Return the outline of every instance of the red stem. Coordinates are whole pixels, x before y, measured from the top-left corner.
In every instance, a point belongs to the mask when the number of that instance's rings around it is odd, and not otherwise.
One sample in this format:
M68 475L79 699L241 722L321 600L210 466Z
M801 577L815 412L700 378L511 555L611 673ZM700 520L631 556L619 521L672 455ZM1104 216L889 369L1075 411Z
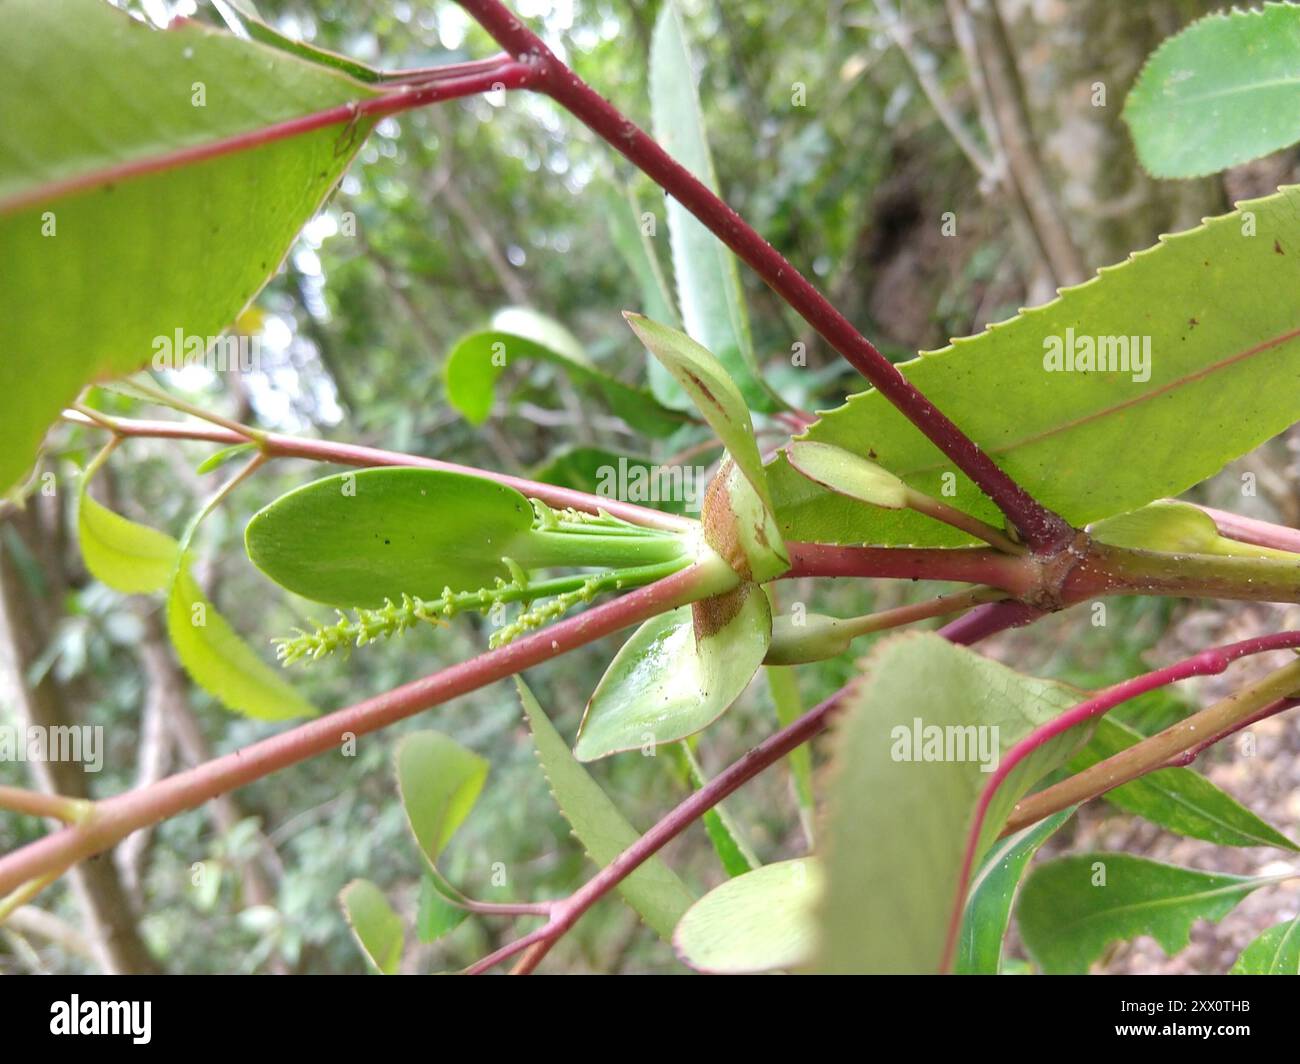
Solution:
M1206 649L1184 660L1115 685L1080 703L1026 735L1004 755L982 790L968 834L940 970L947 971L951 965L960 931L967 887L987 812L996 791L1017 764L1052 739L1087 721L1101 716L1120 704L1150 691L1191 677L1220 674L1231 664L1243 657L1270 651L1300 647L1300 632L1293 631L1256 637L1220 647Z
M1230 736L1265 719L1300 706L1300 698L1283 698L1275 701L1223 731L1170 759L1164 767L1185 767L1193 763L1204 750Z
M552 946L591 906L702 815L768 767L825 729L830 716L852 689L847 686L752 749L677 806L570 897L558 903L547 924L478 962L468 970L469 974L478 974L512 955L530 947L527 964L516 969L517 974L528 974Z
M817 543L789 542L787 546L791 563L786 578L809 577L870 577L879 578L947 580L990 585L1017 595L1025 594L1034 588L1035 575L1030 562L1022 556L1013 556L988 548L844 547Z
M941 627L937 632L955 644L967 646L1007 629L1027 625L1044 615L1042 611L1020 601L1000 601L979 606Z
M304 724L145 787L98 801L88 819L76 828L63 829L0 858L0 898L37 875L66 869L70 864L108 848L126 834L196 806L212 798L311 757L339 748L347 736L367 734L652 617L688 600L700 573L692 567L477 657Z
M1275 549L1300 553L1300 530L1208 507L1199 507L1213 519L1221 535L1242 542Z
M37 185L0 202L0 215L87 189L163 171L252 148L335 125L345 126L363 116L376 118L451 99L480 94L498 87L515 90L532 84L534 69L503 56L457 66L474 68L451 77L432 77L414 85L401 84L356 103L344 104L238 134L155 155L130 160L60 180Z
M425 457L352 444L298 437L271 432L261 433L257 442L232 429L206 424L178 421L113 418L100 423L76 412L66 412L65 419L83 424L94 424L124 437L186 439L228 444L256 442L267 455L274 457L296 457L359 467L396 466L434 469L488 478L558 508L571 508L591 513L600 508L614 516L643 526L679 532L694 524L689 519L627 502L490 471Z
M696 792L569 899L584 898L574 919L612 889L645 860L683 830L687 824L729 796L739 786L796 747L813 738L827 726L830 714L853 689L851 683L755 748ZM1026 623L1042 614L1027 607L1029 616L1017 608L1020 604L1002 602L981 606L938 631L955 642L969 644L1012 626ZM468 969L468 974L479 974L521 952L528 951L513 971L519 975L532 972L571 923L559 926L554 916L548 924L495 951ZM977 614L982 615L978 625L963 625L964 621ZM731 773L741 771L742 765L747 773L743 779L734 780ZM673 818L673 830L660 830L669 818ZM636 858L634 864L623 860L634 853ZM556 902L557 910L567 902Z
M1063 548L1073 538L1073 530L1061 517L1043 506L1002 470L897 370L813 285L721 199L659 146L655 141L585 83L552 53L551 49L498 0L458 0L507 52L536 71L531 87L550 96L631 161L684 206L751 268L975 483L1019 529L1028 545L1041 552Z

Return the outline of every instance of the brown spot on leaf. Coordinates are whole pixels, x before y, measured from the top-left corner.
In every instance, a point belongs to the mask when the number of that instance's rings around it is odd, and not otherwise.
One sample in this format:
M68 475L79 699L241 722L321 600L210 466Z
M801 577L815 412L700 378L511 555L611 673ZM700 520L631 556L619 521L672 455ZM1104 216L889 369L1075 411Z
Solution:
M702 524L706 543L726 561L730 568L747 581L753 576L748 557L739 536L738 521L726 489L727 476L732 463L729 459L719 470L707 488L702 509Z
M746 582L730 591L717 596L692 603L693 626L697 641L709 638L725 628L739 613L755 585Z
M700 391L707 400L721 411L725 413L725 409L703 380L698 375L688 368L684 370L692 382Z
M1278 240L1274 239L1273 249L1275 253L1280 255L1284 255L1285 253Z

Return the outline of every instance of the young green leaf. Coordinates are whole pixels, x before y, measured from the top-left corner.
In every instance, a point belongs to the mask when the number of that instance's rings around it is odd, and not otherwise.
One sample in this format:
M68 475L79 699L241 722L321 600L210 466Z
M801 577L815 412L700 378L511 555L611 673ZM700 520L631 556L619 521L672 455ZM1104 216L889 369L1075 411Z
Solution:
M667 205L669 231L679 304L686 331L704 347L713 352L750 405L758 409L773 409L776 404L762 383L753 347L746 307L735 257L708 229L675 198L669 197ZM696 80L681 18L674 1L663 4L654 29L650 59L650 91L653 135L669 154L715 193L719 190L696 95Z
M1089 528L1090 535L1097 541L1126 548L1177 553L1211 553L1220 537L1214 519L1197 507L1174 501L1159 501L1132 512L1117 515L1096 523Z
M1076 807L1055 814L1018 832L998 840L985 856L981 866L972 879L968 894L955 966L957 974L1001 974L1003 945L1017 889L1028 865L1043 843L1073 815Z
M516 677L516 687L536 745L539 760L561 811L589 856L600 867L607 865L639 838L638 834L600 787L574 758L564 741L523 681ZM651 858L620 883L618 889L625 899L650 927L666 940L670 941L674 928L695 898L682 881L657 856Z
M1279 924L1267 930L1246 947L1230 970L1229 975L1300 975L1300 916L1294 920Z
M751 974L801 966L815 954L816 921L814 911L822 891L822 868L815 859L800 859L771 864L726 881L693 904L684 915L672 938L680 959L697 970L717 974Z
M1293 842L1198 773L1184 767L1172 767L1150 773L1106 793L1105 799L1118 808L1148 820L1180 835L1201 839L1220 845L1243 846L1269 846L1292 850L1299 848ZM1144 738L1140 733L1117 720L1108 717L1099 720L1091 741L1071 762L1069 767L1072 772L1080 771L1116 754Z
M168 584L178 561L179 543L170 535L123 517L94 500L83 487L78 498L78 534L83 559L91 574L108 586L126 593L145 593L163 590Z
M1123 116L1132 133L1140 161L1151 175L1164 178L1192 178L1216 172L1292 145L1300 136L1300 6L1269 2L1259 9L1212 13L1161 44L1148 59L1125 102Z
M1093 853L1064 857L1037 867L1027 879L1017 909L1018 925L1028 952L1047 974L1085 974L1110 943L1145 935L1153 937L1170 957L1188 945L1193 924L1202 918L1216 923L1252 891L1286 877L1245 877L1210 873L1168 865L1121 853Z
M403 805L411 830L427 863L436 872L435 861L473 806L485 782L489 766L487 761L448 737L435 731L421 731L405 736L398 745L395 756L396 775Z
M191 353L167 349L177 336L204 346L225 329L276 269L296 235L340 177L374 123L364 115L277 138L258 136L268 128L363 101L376 90L323 65L188 20L158 31L99 0L16 0L6 5L0 98L27 101L24 107L9 107L0 137L0 245L5 248L6 278L0 289L0 316L7 322L6 354L0 367L0 492L15 483L30 465L44 430L87 382L132 372L154 355Z
M634 428L651 435L666 435L684 424L681 415L660 405L651 394L624 384L595 366L577 339L562 324L526 308L507 308L494 315L490 328L465 335L453 346L443 366L448 401L474 425L483 424L491 411L496 381L507 365L520 360L542 361L559 366L579 383L594 387L603 393L612 410Z
M594 691L581 724L573 754L581 761L590 761L615 753L679 740L705 728L724 713L742 693L761 665L771 634L771 607L762 589L744 583L731 592L658 615L642 625L618 652Z
M820 969L828 972L925 973L939 970L969 829L978 797L1004 752L1036 727L1057 716L1077 701L1077 692L1051 682L1024 676L931 633L910 633L880 642L863 664L865 675L838 722L835 741L835 768L828 794L829 815L823 835L827 858L827 890L822 912ZM1086 735L1086 727L1060 735L1020 763L998 789L981 833L977 862L991 843L1015 802L1041 777L1062 763Z
M369 960L381 974L390 975L397 973L404 944L404 929L401 920L377 886L367 880L357 879L349 883L339 894L339 901L354 936Z
M1270 557L1300 560L1300 555L1229 539L1221 535L1212 517L1204 511L1192 505L1171 500L1164 500L1153 503L1138 510L1108 518L1091 526L1089 532L1093 539L1106 544L1134 549L1175 553L1196 553L1243 557Z
M808 479L833 492L885 509L900 509L908 506L908 488L900 479L874 463L851 452L831 445L807 441L792 443L785 453L790 465Z
M766 666L785 667L827 660L847 651L855 638L863 634L860 628L860 619L844 619L809 612L796 619L787 613L774 617L772 638L765 660Z
M252 443L242 443L229 446L221 449L206 458L196 469L196 473L203 474L214 471L233 459L242 455L250 453L256 449L256 445Z
M748 405L724 368L711 352L683 333L638 314L625 312L624 316L633 330L649 350L681 384L769 510L771 503L762 461L756 442Z
M485 782L489 766L487 761L443 734L433 731L419 731L402 738L395 753L396 774L404 811L427 868L422 881L416 930L421 942L430 942L458 926L467 913L464 896L443 876L437 865L438 857L474 805Z
M1300 387L1261 386L1261 382L1294 382L1300 372L1300 301L1276 299L1276 292L1300 289L1300 186L1267 198L1244 202L1238 211L1172 237L1014 319L900 366L900 371L1036 498L1079 527L1181 492L1300 419ZM924 436L877 392L868 390L823 417L804 438L847 449L882 464L912 487L1000 527L999 511ZM843 543L950 545L973 542L973 538L910 510L881 510L827 491L799 475L780 457L767 471L783 532L788 538Z
M204 595L190 572L188 555L183 555L178 561L166 603L166 627L179 660L193 680L232 710L257 719L272 721L316 715L318 711L275 669L260 658L240 637Z

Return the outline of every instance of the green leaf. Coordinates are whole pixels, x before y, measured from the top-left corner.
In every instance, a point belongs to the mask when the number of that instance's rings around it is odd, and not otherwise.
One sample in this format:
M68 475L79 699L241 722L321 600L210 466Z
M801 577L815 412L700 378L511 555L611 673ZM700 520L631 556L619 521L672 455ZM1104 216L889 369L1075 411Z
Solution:
M88 494L83 483L78 502L78 532L82 555L88 570L99 580L110 587L126 593L149 593L167 588L179 556L179 543L170 535L130 520L101 505Z
M1136 509L1158 498L1179 494L1300 419L1300 301L1275 298L1277 292L1300 289L1300 186L1241 205L1242 210L1173 237L1018 317L898 367L900 371L1025 488L1077 526ZM921 492L938 497L998 527L1003 521L997 510L926 438L876 391L867 391L822 418L804 437L843 448L875 461ZM883 511L826 491L799 475L781 458L766 470L786 538L842 543L950 545L974 541L911 510ZM1044 362L1072 336L1076 345L1085 337L1150 337L1149 380L1135 381L1133 372L1048 372Z
M491 412L496 381L507 366L519 360L537 360L559 366L579 383L592 386L602 392L614 412L634 428L651 435L665 435L682 426L681 414L661 406L649 392L626 385L596 367L575 337L562 324L526 308L508 308L495 314L489 329L472 333L456 341L443 367L448 400L471 424L481 425Z
M681 315L687 332L702 346L715 353L750 405L763 410L775 408L772 398L761 382L736 261L731 252L675 198L669 197L667 207L673 263ZM701 117L694 70L677 5L670 0L662 6L654 29L650 58L650 89L653 136L668 154L714 192L719 189Z
M574 758L563 740L522 680L516 677L516 686L533 734L539 760L561 811L591 859L603 869L640 836L600 787ZM682 881L656 856L645 862L619 884L618 889L625 899L650 927L666 940L670 940L674 929L694 897Z
M957 974L1001 974L1003 943L1016 893L1027 866L1044 842L1072 816L1076 807L1072 807L997 841L986 855L969 888L955 966Z
M792 443L785 453L790 465L807 478L827 489L874 506L889 509L900 509L908 506L908 489L900 479L874 463L841 448L819 443L806 441Z
M1142 166L1157 178L1192 178L1216 172L1292 145L1300 138L1300 8L1295 4L1267 4L1262 9L1210 14L1162 43L1148 59L1126 100L1122 116L1130 127Z
M204 595L190 572L188 553L179 558L166 605L166 623L169 636L181 663L194 681L217 698L228 708L257 719L275 721L317 714L317 710L284 679L280 672L264 661L245 643Z
M416 925L417 935L420 942L427 944L435 941L456 928L468 917L469 912L446 897L446 885L427 872L421 879Z
M396 774L403 804L412 832L429 867L435 871L436 860L475 803L485 782L489 766L487 761L448 737L435 731L420 731L405 736L398 745L395 757Z
M343 56L289 37L244 11L231 0L227 0L226 8L234 12L239 22L252 39L275 47L321 64L334 67L364 82L375 83L383 81L387 74Z
M1222 845L1241 846L1269 846L1293 850L1299 849L1294 843L1201 775L1187 768L1173 767L1150 773L1105 793L1105 799L1118 808L1141 817L1178 834ZM1110 717L1100 719L1089 745L1070 762L1070 772L1078 772L1118 753L1142 740L1143 734Z
M880 642L863 664L865 675L840 717L836 730L834 772L828 795L829 812L823 837L827 855L827 892L823 908L820 968L828 972L927 973L939 970L973 810L991 772L1008 749L1036 727L1058 716L1077 701L1077 692L1052 682L1023 676L932 633L910 633ZM1015 803L1032 785L1067 758L1087 732L1077 727L1046 743L1013 770L994 795L976 853L976 867Z
M1093 539L1110 545L1142 550L1176 553L1195 553L1243 557L1274 557L1300 561L1300 555L1230 539L1221 535L1213 518L1206 512L1190 504L1164 499L1135 511L1108 518L1091 526L1089 532Z
M485 607L498 581L508 583L516 574L505 558L525 570L561 567L621 569L683 560L693 545L685 538L617 523L560 523L556 514L543 506L535 517L533 504L514 489L483 477L440 470L388 467L335 475L290 491L253 516L244 534L248 557L272 580L296 594L338 606L381 607L389 600L399 602L404 594L432 602L447 592L485 591Z
M252 443L242 443L223 448L209 456L196 468L196 472L201 475L214 471L233 459L256 449L256 445Z
M640 216L639 208L631 190L611 183L605 185L606 217L614 246L637 279L642 299L641 311L651 319L680 327L680 319L675 307L657 254ZM647 352L647 375L652 393L661 404L673 410L688 410L692 404L684 390L661 363Z
M1279 924L1267 930L1246 947L1230 970L1229 975L1300 975L1300 916L1297 919Z
M705 728L723 714L742 693L761 665L771 634L771 612L767 596L756 586L744 583L729 593L663 613L644 623L620 649L594 691L580 727L574 753L580 761L590 761L618 752L679 740Z
M701 819L714 850L727 875L733 877L744 874L759 866L757 862L753 862L741 846L733 823L715 808L707 811Z
M352 880L340 893L339 900L354 936L370 961L381 974L390 975L397 973L404 944L404 929L401 920L377 886L367 880Z
M734 878L713 889L688 909L674 933L673 943L682 960L697 970L719 974L750 974L800 966L814 954L816 929L815 909L822 890L821 866L814 859L799 859L769 865Z
M249 558L272 580L297 594L334 605L376 607L407 594L433 600L448 587L457 592L493 586L494 582L511 576L502 559L505 555L528 567L534 559L529 548L534 511L526 498L513 489L479 477L434 470L374 469L324 478L289 492L256 514L247 525L245 540Z
M738 876L758 868L761 864L746 844L739 830L722 803L704 812L702 819L706 832L724 870L730 876ZM691 747L691 741L685 741L670 747L680 755L681 766L689 784L697 789L705 786L708 781Z
M809 744L803 744L789 753L787 759L803 832L810 847L815 837L815 808L812 779L812 758ZM785 728L804 714L804 704L800 694L796 670L788 667L765 666L764 671L779 726ZM781 619L774 612L774 630Z
M1250 893L1280 877L1246 877L1209 873L1168 865L1120 853L1091 853L1060 858L1037 867L1026 881L1016 913L1023 942L1032 957L1047 974L1084 974L1112 942L1150 934L1170 957L1188 945L1192 926L1199 918L1217 922Z
M766 476L755 438L748 405L723 367L711 352L681 332L637 314L624 312L628 323L645 345L681 384L766 506L771 507Z
M402 738L395 753L396 777L407 820L427 867L421 881L416 927L418 940L428 944L457 927L468 916L463 895L442 874L435 862L476 802L488 774L488 762L450 738L436 731L420 731Z
M1213 518L1195 506L1174 501L1159 501L1132 512L1116 515L1095 524L1089 530L1093 538L1106 544L1134 549L1182 553L1212 553L1220 536Z
M160 32L99 0L14 0L4 5L0 97L27 103L7 108L0 140L0 245L5 248L6 278L0 290L0 316L7 322L6 355L0 365L0 491L16 482L30 465L44 431L86 383L129 373L147 363L159 339L217 337L273 274L300 229L332 189L372 126L372 120L344 121L262 143L232 142L232 138L373 97L376 92L338 71L188 20ZM181 150L207 156L181 158ZM205 107L192 102L202 90Z

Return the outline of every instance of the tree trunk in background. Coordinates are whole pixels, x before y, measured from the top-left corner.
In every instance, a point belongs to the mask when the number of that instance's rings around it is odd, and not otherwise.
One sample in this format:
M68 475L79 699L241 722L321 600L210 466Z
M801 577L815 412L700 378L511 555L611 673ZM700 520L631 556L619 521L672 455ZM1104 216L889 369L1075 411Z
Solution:
M62 585L62 571L42 565L43 575L52 583L44 595L37 595L17 563L11 544L0 542L0 635L4 636L20 716L25 724L46 729L80 724L50 671L34 686L27 684L28 671L45 650L53 628L53 605L61 596L49 592ZM110 852L76 865L67 875L86 919L86 929L103 972L115 974L155 973L160 970L139 935L136 920ZM29 762L37 784L42 790L77 798L91 798L86 775L81 766L64 761ZM46 553L40 547L49 543L36 507L43 499L33 497L26 511L14 513L0 530L15 534L35 559Z
M1145 60L1161 41L1200 14L1223 6L1203 0L1154 0L1148 3L1117 3L1110 0L996 0L1024 88L1024 100L1045 174L1090 277L1095 268L1124 260L1130 252L1153 245L1158 235L1190 228L1227 207L1220 180L1213 177L1191 181L1156 181L1141 171L1128 130L1121 117L1124 101Z

